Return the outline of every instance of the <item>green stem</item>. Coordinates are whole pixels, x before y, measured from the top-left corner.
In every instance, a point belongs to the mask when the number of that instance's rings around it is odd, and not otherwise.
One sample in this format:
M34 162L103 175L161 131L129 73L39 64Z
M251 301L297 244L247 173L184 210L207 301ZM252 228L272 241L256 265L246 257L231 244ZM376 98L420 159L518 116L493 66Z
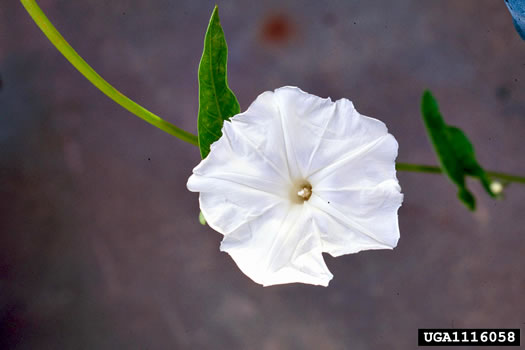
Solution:
M416 164L404 163L397 162L396 165L396 170L401 171L412 172L433 173L437 174L442 173L441 167Z
M164 120L136 103L121 93L106 81L88 65L68 43L56 29L41 10L34 0L21 0L22 4L38 26L52 43L79 72L100 90L117 103L132 113L160 129L180 139L193 145L198 146L198 137ZM395 168L399 171L416 172L440 174L442 172L441 167L416 164L402 163L397 163ZM525 183L525 177L497 172L487 172L489 176L506 181L513 182Z
M491 171L487 171L487 174L492 177L502 180L510 182L516 182L520 183L525 184L525 177L509 174L498 172Z
M164 120L136 103L124 95L112 86L87 64L68 43L57 30L49 20L34 0L21 0L22 4L38 26L51 42L80 73L101 91L114 101L132 113L160 129L188 143L198 146L198 140L196 136Z
M440 174L442 173L442 169L437 166L432 166L416 164L405 163L401 163L397 162L396 165L396 170L400 171L413 172ZM525 184L525 177L498 172L491 171L487 171L487 174L491 177L510 182L516 182Z

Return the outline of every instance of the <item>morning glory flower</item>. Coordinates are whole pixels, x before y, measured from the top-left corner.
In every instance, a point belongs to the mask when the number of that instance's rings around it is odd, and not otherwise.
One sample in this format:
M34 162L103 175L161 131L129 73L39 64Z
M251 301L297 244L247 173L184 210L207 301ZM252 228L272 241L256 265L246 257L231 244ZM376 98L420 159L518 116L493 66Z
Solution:
M296 282L327 286L332 276L323 259L323 251L335 257L370 249L393 249L399 240L398 211L403 199L396 176L395 166L398 144L383 122L359 114L350 100L342 99L335 102L306 93L296 87L284 87L260 95L245 112L237 115L224 123L221 138L212 145L209 155L195 167L187 185L189 191L200 192L199 201L201 210L210 227L224 235L220 249L230 254L241 270L254 281L265 286Z

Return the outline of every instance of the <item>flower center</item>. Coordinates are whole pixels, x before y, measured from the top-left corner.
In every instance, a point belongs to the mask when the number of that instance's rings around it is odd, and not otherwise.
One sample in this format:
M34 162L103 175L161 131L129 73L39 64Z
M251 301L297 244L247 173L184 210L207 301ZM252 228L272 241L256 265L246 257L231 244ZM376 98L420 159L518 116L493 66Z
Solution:
M305 202L306 201L308 201L312 194L312 187L310 183L305 180L301 180L296 182L292 189L290 195L293 203L301 204Z

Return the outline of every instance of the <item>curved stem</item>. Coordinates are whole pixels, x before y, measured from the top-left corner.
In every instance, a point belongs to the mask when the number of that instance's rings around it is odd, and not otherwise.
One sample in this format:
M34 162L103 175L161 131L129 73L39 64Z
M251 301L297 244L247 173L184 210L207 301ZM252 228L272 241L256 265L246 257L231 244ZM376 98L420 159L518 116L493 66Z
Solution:
M136 103L121 93L106 81L88 65L68 43L51 23L34 0L21 0L22 4L38 26L52 43L81 74L100 90L117 103L132 113L160 129L180 139L193 145L198 146L198 137L164 120ZM397 162L395 168L399 171L416 172L440 174L442 172L441 167L416 164L402 163ZM498 172L488 171L488 175L505 181L514 182L525 183L525 177Z
M68 43L57 30L49 20L34 0L21 0L22 4L38 26L51 42L80 73L101 91L114 101L132 113L160 129L188 143L198 146L198 140L196 136L166 121L144 108L127 97L120 92L105 80L84 60L79 55Z

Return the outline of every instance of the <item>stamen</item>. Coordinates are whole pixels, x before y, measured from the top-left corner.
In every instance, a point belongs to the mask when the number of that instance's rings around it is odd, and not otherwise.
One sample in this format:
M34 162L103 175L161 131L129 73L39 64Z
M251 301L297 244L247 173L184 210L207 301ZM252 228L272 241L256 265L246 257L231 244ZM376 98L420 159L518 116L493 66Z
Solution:
M298 190L297 195L303 199L304 200L308 200L310 197L312 193L311 189L311 185L310 187L303 187L299 192Z
M290 199L292 203L299 204L303 204L304 202L309 200L313 192L311 184L307 180L303 179L299 179L294 181L289 193Z

